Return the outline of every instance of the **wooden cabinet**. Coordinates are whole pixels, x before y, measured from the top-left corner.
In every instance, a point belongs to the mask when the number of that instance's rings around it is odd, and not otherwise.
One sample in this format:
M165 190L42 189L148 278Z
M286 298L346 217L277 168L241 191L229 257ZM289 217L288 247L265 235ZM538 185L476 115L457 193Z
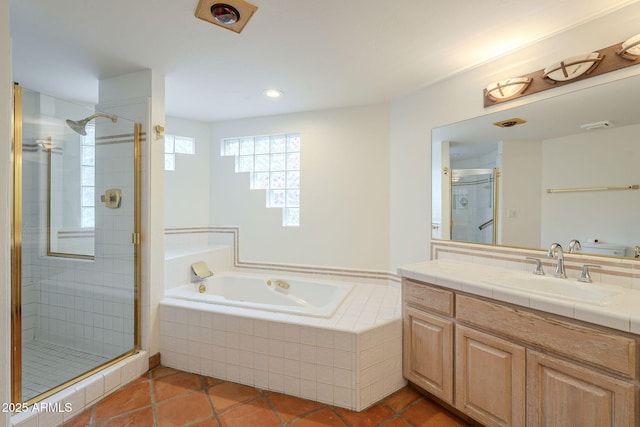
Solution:
M639 337L633 335L483 298L403 278L403 372L407 379L488 427L640 427Z
M405 377L432 394L448 403L453 404L453 322L448 320L433 316L412 308L406 308L403 321L405 338L403 352L403 373Z
M470 328L458 325L456 329L455 379L455 404L464 412L482 424L496 426L525 426L525 348L521 346Z
M529 351L527 356L528 406L528 427L544 426L549 427L616 427L637 426L637 409L635 405L636 387L631 383L614 378L557 358L534 351Z

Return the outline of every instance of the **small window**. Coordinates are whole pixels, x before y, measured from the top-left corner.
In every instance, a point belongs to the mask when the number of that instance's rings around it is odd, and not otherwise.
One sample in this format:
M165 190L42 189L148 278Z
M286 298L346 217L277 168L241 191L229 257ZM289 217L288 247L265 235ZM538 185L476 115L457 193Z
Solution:
M165 134L165 171L174 171L176 162L176 154L195 154L195 138Z
M272 208L283 208L283 226L299 226L300 222L300 149L301 141L299 133L232 138L222 139L221 144L221 156L236 156L235 172L250 172L250 189L266 190L266 206Z
M87 135L81 138L81 228L91 228L95 227L95 128L92 123L85 127Z

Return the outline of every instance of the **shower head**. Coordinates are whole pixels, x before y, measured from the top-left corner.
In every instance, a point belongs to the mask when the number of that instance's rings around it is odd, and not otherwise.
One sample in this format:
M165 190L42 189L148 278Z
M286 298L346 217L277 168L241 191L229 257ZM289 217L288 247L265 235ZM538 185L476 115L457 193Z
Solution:
M119 117L112 115L101 113L96 113L86 118L76 121L70 119L66 120L67 125L74 131L79 134L85 136L87 135L86 131L86 127L87 123L97 117L103 117L111 119L115 123Z

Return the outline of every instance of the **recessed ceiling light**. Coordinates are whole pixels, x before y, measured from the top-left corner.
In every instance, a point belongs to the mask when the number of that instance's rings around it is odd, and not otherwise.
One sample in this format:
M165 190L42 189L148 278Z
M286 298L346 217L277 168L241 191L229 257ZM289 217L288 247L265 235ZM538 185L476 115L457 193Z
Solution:
M274 99L283 96L283 92L277 89L266 89L263 94L269 98L273 98Z

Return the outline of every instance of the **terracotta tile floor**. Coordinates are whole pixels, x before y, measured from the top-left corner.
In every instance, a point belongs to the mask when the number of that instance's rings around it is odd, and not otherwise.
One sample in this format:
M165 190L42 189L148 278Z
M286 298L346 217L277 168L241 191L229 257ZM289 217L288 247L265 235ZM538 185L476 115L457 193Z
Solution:
M366 410L359 413L311 401L163 367L158 367L121 389L95 404L65 424L64 427L92 426L109 427L131 426L136 427L156 426L161 427L178 426L207 427L261 427L290 426L301 427L342 426L363 427L374 426L397 427L469 427L467 423L428 400L412 388L406 387Z

